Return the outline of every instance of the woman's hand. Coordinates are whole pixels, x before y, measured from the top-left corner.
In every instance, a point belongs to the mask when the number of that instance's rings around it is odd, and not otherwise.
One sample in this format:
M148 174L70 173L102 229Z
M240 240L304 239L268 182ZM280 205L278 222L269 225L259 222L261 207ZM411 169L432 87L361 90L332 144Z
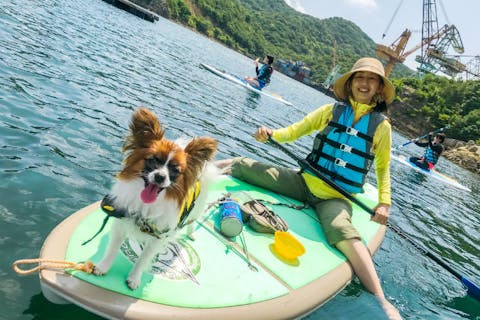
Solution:
M390 211L390 207L389 205L380 203L372 210L375 212L375 215L370 219L378 223L385 225L387 222L389 217Z
M254 135L255 139L260 142L266 142L273 132L273 130L267 127L263 126L259 128L258 128Z

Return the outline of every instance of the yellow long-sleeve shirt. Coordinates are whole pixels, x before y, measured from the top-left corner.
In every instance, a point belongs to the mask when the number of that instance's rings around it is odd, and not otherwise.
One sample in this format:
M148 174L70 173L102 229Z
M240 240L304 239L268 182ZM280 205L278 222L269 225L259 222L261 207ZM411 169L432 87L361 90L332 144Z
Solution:
M384 120L377 128L374 134L373 141L373 149L376 173L378 193L378 202L384 204L391 205L391 199L390 170L391 130L391 126L389 122ZM273 139L279 142L290 142L316 131L320 131L324 129L332 118L333 103L322 106L310 113L301 120L285 128L274 130L272 136ZM318 197L323 199L338 198L346 198L320 179L308 173L302 173L308 187L313 194ZM355 102L351 100L350 102L354 111L354 122L358 121L360 117L370 112L373 106L368 105Z

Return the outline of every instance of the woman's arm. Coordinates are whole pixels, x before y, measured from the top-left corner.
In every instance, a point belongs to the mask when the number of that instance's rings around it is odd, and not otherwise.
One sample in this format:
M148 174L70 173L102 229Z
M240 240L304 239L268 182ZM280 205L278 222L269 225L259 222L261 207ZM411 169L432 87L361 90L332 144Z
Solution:
M303 136L311 133L314 131L323 130L331 119L333 107L334 103L330 104L324 105L323 106L315 110L307 115L301 120L287 127L279 129L274 130L272 134L272 138L279 142L290 142L294 141Z

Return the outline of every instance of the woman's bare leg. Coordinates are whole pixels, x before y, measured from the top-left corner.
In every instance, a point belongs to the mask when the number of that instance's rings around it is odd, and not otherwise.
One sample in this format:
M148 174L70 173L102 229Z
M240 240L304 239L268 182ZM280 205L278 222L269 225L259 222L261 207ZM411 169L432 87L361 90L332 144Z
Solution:
M386 299L374 266L370 253L365 245L359 239L350 239L348 240L343 240L336 244L336 246L348 259L355 273L366 289L375 295L390 320L402 319L400 314L396 308Z

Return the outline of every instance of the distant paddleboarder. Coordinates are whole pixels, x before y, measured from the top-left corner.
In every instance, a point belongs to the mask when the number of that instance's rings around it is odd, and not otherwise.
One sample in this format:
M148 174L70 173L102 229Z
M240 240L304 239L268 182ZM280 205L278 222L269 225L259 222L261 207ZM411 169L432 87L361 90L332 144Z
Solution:
M251 85L260 90L268 84L270 83L270 79L273 72L273 68L272 66L274 59L274 57L270 55L266 55L263 61L263 65L259 68L258 58L254 62L256 67L255 69L257 77L245 77L245 80Z
M410 140L418 146L422 147L426 147L425 151L424 156L420 158L418 157L411 157L409 160L419 167L423 169L429 170L433 169L444 149L442 144L445 139L445 133L436 133L433 137L433 133L430 133L428 137L428 142L421 142L417 139Z

